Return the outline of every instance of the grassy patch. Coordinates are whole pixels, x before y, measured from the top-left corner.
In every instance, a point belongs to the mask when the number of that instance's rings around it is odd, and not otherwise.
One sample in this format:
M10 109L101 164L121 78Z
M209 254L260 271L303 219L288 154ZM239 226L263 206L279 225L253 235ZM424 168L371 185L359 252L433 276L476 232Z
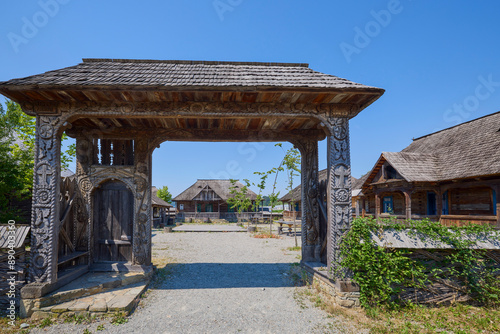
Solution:
M287 247L286 250L291 251L299 251L301 250L301 246L295 246L293 247Z
M302 307L304 300L308 300L315 306L327 312L332 316L341 318L344 324L346 319L351 327L345 331L354 333L367 330L371 333L413 333L417 334L440 333L454 333L458 334L467 333L500 333L500 308L476 307L457 303L451 306L435 307L419 306L410 306L394 310L385 309L381 307L347 309L336 305L331 297L316 284L298 289L296 293L299 306Z
M111 323L114 325L119 325L124 324L128 322L128 318L126 317L125 313L121 312L117 313L115 313L112 318Z

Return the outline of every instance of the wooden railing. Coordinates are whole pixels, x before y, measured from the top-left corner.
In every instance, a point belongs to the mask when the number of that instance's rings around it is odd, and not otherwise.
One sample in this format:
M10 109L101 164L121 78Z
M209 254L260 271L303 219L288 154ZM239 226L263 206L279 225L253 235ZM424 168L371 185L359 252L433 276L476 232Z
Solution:
M481 216L459 215L442 215L439 220L443 225L448 226L461 226L465 225L469 223L473 224L486 225L496 226L500 228L497 224L497 216Z

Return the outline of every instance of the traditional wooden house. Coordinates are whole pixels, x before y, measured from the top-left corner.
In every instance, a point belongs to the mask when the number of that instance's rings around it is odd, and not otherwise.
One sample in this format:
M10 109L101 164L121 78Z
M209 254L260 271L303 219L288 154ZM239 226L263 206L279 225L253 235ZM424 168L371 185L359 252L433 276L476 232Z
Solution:
M177 216L178 220L195 219L200 219L204 220L211 219L225 219L231 221L237 220L233 209L227 202L228 198L232 197L230 188L233 184L228 180L202 180L198 179L195 183L173 199L177 204L178 215ZM257 194L248 188L247 195L251 200L254 205L257 198ZM245 186L238 181L235 184L235 186L241 188Z
M176 211L175 207L171 204L165 201L157 196L158 189L153 186L152 189L152 196L151 201L153 212L153 226L158 228L159 227L164 227L165 225L169 225L174 224Z
M383 152L361 187L363 196L358 199L362 209L362 214L378 217L394 216L405 219L420 219L426 217L447 225L460 224L467 222L500 226L500 200L498 194L500 190L500 112L498 112L415 139L409 146L400 152Z
M293 211L284 209L283 214L283 219L293 219L291 218L301 219L302 214L301 209L302 202L301 193L302 190L301 185L299 185L282 197L281 196L280 200L283 204L287 203L291 205L293 201ZM326 194L326 187L328 174L327 169L323 169L318 173L320 192ZM353 201L353 208L355 208L356 203L355 198L355 194L359 194L361 190L361 183L359 183L359 180L351 176L352 195Z

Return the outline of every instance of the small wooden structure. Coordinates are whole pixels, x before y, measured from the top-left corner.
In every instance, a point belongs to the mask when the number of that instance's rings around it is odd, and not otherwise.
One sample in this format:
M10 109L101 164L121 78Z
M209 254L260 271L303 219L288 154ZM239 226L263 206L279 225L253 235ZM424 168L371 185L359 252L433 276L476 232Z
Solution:
M294 211L284 210L283 215L283 219L301 219L301 213L300 209L301 205L301 185L299 185L282 197L280 199L281 202L291 204L292 200L294 204ZM328 169L324 169L319 172L319 178L320 188L322 191L322 196L319 196L324 199L325 203L323 203L323 206L326 207L326 184L328 176ZM361 184L360 185L359 180L351 176L352 196L353 199L352 204L353 211L356 207L356 201L354 201L354 195L359 193L360 188Z
M157 194L158 189L156 187L152 187L152 197L151 199L153 215L153 227L158 228L162 228L166 225L173 225L175 221L176 211L175 207L171 204L159 198Z
M192 219L200 220L217 219L224 219L228 221L237 221L235 210L231 208L227 201L233 195L230 193L232 185L231 180L219 179L198 179L196 182L173 199L177 204L178 215L177 216L180 221L184 221ZM258 195L249 188L247 191L247 196L252 202L254 206ZM240 188L245 186L237 180L233 186ZM248 218L250 218L251 213L247 211Z
M413 140L412 144L400 152L383 152L372 170L367 176L362 186L362 195L357 199L363 215L372 215L376 217L385 217L394 216L400 219L418 219L427 218L440 222L445 225L460 225L466 223L489 224L500 228L500 134L499 130L500 112L498 112L446 129Z
M340 237L349 229L351 218L351 192L349 138L349 120L380 97L384 91L310 69L306 64L138 60L116 59L85 59L82 64L41 74L0 83L0 93L20 104L23 111L37 118L32 217L32 261L30 269L31 284L23 288L26 298L36 298L53 290L83 272L74 269L72 276L62 275L61 258L73 269L81 264L85 270L149 270L151 266L151 228L152 224L151 185L152 152L164 141L288 141L297 146L302 155L302 261L319 261L324 255L329 266L338 262ZM61 204L60 157L61 135L65 132L76 139L76 195L63 196L65 202ZM318 164L318 141L328 138L328 168L326 220L320 227ZM72 219L66 217L67 210L75 211Z

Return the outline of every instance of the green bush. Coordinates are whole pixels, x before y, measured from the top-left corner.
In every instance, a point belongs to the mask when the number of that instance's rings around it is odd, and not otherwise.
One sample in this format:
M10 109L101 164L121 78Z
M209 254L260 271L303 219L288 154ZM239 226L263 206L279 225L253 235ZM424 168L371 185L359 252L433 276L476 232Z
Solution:
M461 287L472 299L474 303L491 306L500 305L500 285L498 275L497 263L488 256L486 251L473 248L475 241L468 239L467 236L489 237L499 239L500 233L489 226L471 224L460 227L446 227L437 222L432 222L428 220L399 222L395 220L385 219L377 221L371 218L358 218L353 221L351 228L342 240L341 245L340 263L332 265L336 268L347 268L354 281L359 284L361 293L360 300L362 305L366 307L379 305L389 307L397 307L407 302L398 299L399 294L409 288L426 289L439 279L448 279L459 283ZM429 239L451 245L453 250L437 257L439 260L429 261L421 257L415 257L411 249L393 249L378 246L371 238L372 234L381 235L385 229L391 229L399 231L406 230L413 236L423 234ZM343 275L340 270L334 273L338 278Z

